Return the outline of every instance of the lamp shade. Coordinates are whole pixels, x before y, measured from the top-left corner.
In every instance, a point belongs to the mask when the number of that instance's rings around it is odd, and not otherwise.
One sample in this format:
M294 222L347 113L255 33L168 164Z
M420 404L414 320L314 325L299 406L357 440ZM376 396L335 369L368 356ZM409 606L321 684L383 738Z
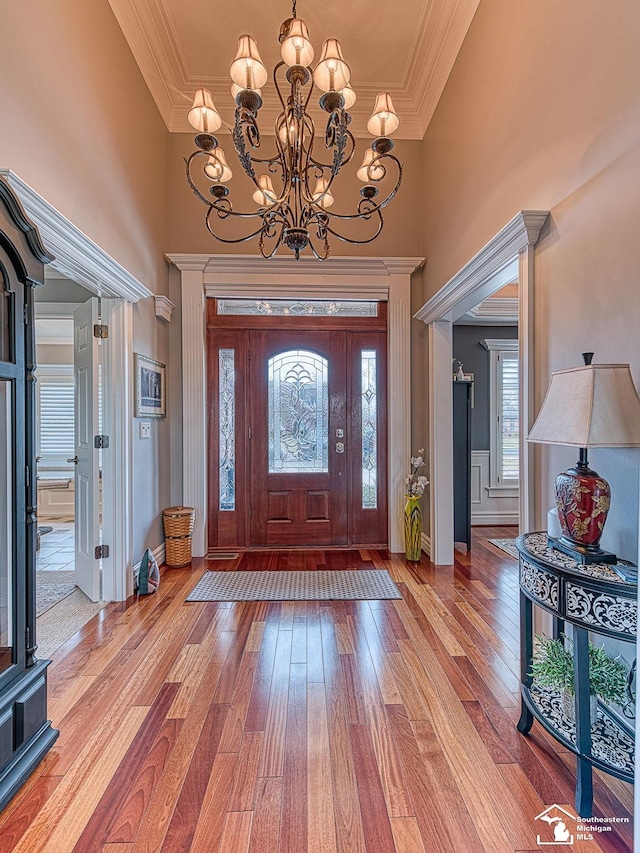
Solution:
M394 108L391 97L388 93L383 92L378 94L373 112L367 124L368 131L375 137L388 137L399 127L399 119Z
M284 62L289 66L297 65L308 66L312 63L314 56L314 50L309 38L309 33L306 24L300 19L295 18L290 21L288 33L281 46L281 55Z
M320 60L313 73L314 81L323 92L338 91L344 89L350 82L350 68L344 60L340 44L337 39L331 38L326 40L323 44Z
M263 174L259 176L258 181L259 189L256 189L253 194L253 198L256 203L262 206L271 206L277 199L277 195L273 187L270 175Z
M238 52L230 68L230 74L233 82L244 89L259 89L266 83L268 75L267 70L260 58L256 40L251 36L246 34L239 37Z
M204 167L204 172L211 181L218 183L226 183L232 178L232 172L227 163L224 152L219 146L210 156Z
M325 210L334 204L334 198L328 188L328 180L324 178L318 178L316 184L314 191L312 195L313 201Z
M358 179L367 184L381 180L384 176L385 172L385 168L377 163L372 166L371 163L376 155L372 148L368 148L365 152L363 163L357 171L357 175Z
M527 440L536 443L572 446L583 448L602 447L631 447L640 446L640 402L628 364L596 364L554 372L541 409Z
M355 103L357 99L356 94L352 87L350 85L346 85L340 92L344 98L344 109L349 110Z
M189 123L197 130L202 133L215 133L220 127L222 123L221 118L214 105L210 91L204 88L200 88L196 90L193 106L188 114Z

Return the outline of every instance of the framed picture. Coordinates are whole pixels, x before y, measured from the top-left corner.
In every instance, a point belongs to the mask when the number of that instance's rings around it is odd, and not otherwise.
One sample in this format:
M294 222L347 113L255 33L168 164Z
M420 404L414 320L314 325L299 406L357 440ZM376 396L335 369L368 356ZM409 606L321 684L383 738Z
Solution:
M166 417L166 366L138 353L134 353L136 384L135 417L160 418Z

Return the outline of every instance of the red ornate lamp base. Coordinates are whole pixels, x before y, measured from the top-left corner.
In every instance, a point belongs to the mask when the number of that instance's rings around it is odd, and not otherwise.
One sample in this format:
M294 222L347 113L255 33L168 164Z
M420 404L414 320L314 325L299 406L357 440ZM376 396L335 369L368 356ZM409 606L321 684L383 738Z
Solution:
M550 539L552 546L568 554L581 563L616 563L616 555L600 549L599 544L610 505L611 494L609 484L583 461L581 452L581 460L576 466L563 473L559 474L556 480L556 504L563 535L558 539Z

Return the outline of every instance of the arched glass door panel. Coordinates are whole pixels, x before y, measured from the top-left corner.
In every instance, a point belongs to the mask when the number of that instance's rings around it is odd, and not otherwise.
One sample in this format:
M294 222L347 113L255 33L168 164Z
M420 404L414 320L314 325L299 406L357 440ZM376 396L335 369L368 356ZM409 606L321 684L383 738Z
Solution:
M328 362L323 356L311 351L296 349L273 355L268 361L268 399L269 473L326 473L328 468L329 419Z

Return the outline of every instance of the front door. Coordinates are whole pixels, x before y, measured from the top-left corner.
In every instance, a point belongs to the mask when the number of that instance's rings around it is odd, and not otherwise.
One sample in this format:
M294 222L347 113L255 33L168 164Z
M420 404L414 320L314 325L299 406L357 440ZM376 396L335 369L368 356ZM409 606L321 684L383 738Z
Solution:
M387 541L386 424L386 312L376 319L377 328L367 329L362 318L288 318L220 318L210 310L208 343L210 436L209 447L209 548L385 545ZM250 327L239 328L241 320Z
M250 537L252 546L347 544L346 387L346 332L298 331L252 331L250 346L251 494Z

